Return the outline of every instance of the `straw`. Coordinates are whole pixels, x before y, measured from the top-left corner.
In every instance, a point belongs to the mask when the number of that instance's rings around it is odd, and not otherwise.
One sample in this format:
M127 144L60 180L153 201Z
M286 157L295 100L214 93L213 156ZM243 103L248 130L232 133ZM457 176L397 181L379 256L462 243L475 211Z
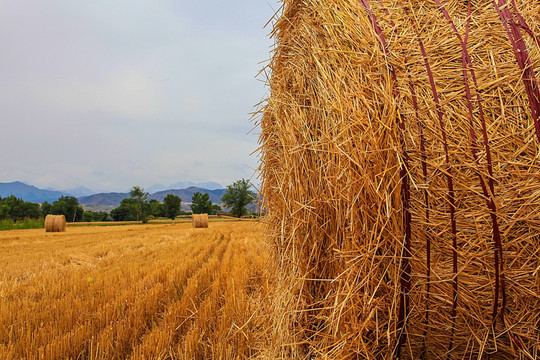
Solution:
M283 290L291 293L286 313L275 314L283 330L293 340L281 352L333 358L483 358L489 355L503 359L534 358L540 354L540 150L538 77L540 73L540 3L521 0L471 1L323 0L286 0L272 31L276 46L269 68L270 95L262 112L260 137L262 193L267 214L267 233L275 246L283 281L291 281Z

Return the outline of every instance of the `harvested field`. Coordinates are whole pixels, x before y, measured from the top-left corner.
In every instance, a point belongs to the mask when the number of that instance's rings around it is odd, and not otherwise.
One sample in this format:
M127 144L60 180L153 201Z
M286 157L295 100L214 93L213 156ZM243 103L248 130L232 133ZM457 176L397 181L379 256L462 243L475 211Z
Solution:
M191 229L191 224L139 225L70 228L64 233L45 233L43 229L0 232L0 359L237 359L260 356L266 345L268 320L265 316L269 303L266 299L273 286L273 266L269 266L269 253L262 239L258 224L251 222L214 223L209 229Z

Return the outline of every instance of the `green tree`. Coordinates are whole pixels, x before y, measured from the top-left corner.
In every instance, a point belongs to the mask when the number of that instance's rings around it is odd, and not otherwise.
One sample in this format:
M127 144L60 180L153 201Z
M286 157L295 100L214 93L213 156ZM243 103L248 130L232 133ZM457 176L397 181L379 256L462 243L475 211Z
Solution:
M149 208L149 215L153 215L155 217L161 217L166 216L165 213L164 205L157 200L155 199L151 199L148 204Z
M109 213L102 211L98 212L90 211L84 211L83 217L83 221L86 222L100 222L109 221Z
M171 219L174 220L179 213L181 208L181 198L173 194L167 194L164 199L164 207L166 216Z
M24 201L21 199L13 195L9 196L1 200L1 204L5 206L7 217L15 221L24 219L25 216L23 207L22 205Z
M244 215L248 212L246 206L253 202L255 194L250 190L250 184L248 179L242 179L235 182L231 185L227 186L227 190L223 196L222 201L224 205L231 208L231 213L235 216L239 217Z
M28 202L24 202L23 206L24 208L24 218L29 218L36 219L40 217L41 213L39 204L35 203Z
M47 217L45 216L51 213L51 211L52 205L48 202L46 201L44 202L43 202L41 206L41 210L43 217Z
M90 211L84 211L83 216L83 222L90 222L95 221L94 218L94 212Z
M121 201L120 206L112 210L111 211L111 216L114 221L134 221L138 220L140 215L139 212L139 204L136 199L130 198L126 198Z
M192 200L191 209L193 214L211 213L211 210L212 203L209 199L209 194L205 193L195 192L193 196L192 195Z
M108 212L104 211L99 211L101 212L94 212L94 221L98 221L103 222L112 220L111 219L110 215Z
M218 214L217 213L222 211L221 207L217 204L212 204L211 207L211 209L209 214L214 215Z
M10 209L8 205L3 204L3 200L1 196L0 197L0 220L3 220L8 219L10 214L9 213Z
M138 186L134 186L130 191L130 197L136 201L137 207L138 217L137 215L137 220L142 220L143 224L147 222L147 218L149 211L148 196L149 194L145 192L143 188Z
M50 210L50 214L59 215L64 215L67 222L77 222L81 221L83 217L84 211L83 207L79 205L77 198L70 196L62 196L58 199L52 203Z
M28 218L36 219L40 217L41 213L39 204L27 202L13 195L11 195L5 198L0 199L0 218L5 219L11 219L15 221L22 220Z
M7 205L3 204L1 205L0 206L0 220L5 220L10 218L10 207Z

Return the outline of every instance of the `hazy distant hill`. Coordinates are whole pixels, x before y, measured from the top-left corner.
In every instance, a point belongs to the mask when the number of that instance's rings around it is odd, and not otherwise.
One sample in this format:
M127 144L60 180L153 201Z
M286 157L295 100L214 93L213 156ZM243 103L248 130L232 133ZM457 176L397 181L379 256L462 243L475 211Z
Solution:
M64 190L62 191L72 196L79 198L79 197L88 196L96 193L97 192L93 190L83 186L79 186L77 187L72 189Z
M6 197L10 195L14 195L19 198L21 198L25 201L31 202L42 203L46 201L51 203L57 200L61 196L65 195L67 194L58 191L44 190L38 188L34 186L28 185L18 181L14 182L0 183L0 197Z
M120 205L121 200L125 198L129 197L129 193L122 193L112 192L110 193L100 193L82 197L78 198L80 204L85 205L97 205L112 206L116 207Z
M172 184L168 186L160 184L155 184L145 189L148 192L152 194L158 192L165 191L171 189L186 189L190 187L196 187L205 189L210 190L216 190L224 188L221 184L214 182L208 182L196 183L189 181L179 181L179 182Z
M182 200L183 206L187 203L191 203L191 198L195 192L208 193L211 201L214 203L221 204L221 198L227 189L210 190L198 187L190 187L186 189L171 189L157 192L149 195L149 199L155 199L161 202L167 194L173 194L179 196ZM91 205L95 207L98 206L111 206L118 207L122 199L129 197L129 193L101 193L79 198L79 202L87 208Z
M12 194L26 201L41 203L46 201L51 203L57 200L61 196L72 195L66 192L40 189L17 181L9 183L0 183L0 197L6 197ZM164 190L153 193L149 195L149 199L155 199L161 202L167 194L173 194L182 198L182 206L185 210L189 210L189 205L195 192L208 193L211 201L217 204L221 204L221 199L226 190L222 188L218 189L209 189L197 186L192 186L185 188L180 188ZM123 199L129 197L129 193L110 192L112 193L100 193L78 197L79 202L86 210L103 211L110 211L113 207L118 207ZM82 187L73 189L75 194L78 191L84 193L92 190ZM211 187L219 185L218 183L200 183L206 184Z
M213 203L220 204L222 196L226 191L226 189L209 190L204 188L196 187L193 186L186 189L171 189L157 192L149 196L149 199L155 199L159 201L163 201L164 197L168 194L173 194L180 197L183 203L190 203L193 195L196 192L204 193L208 193L210 199Z
M224 188L221 184L214 182L201 182L203 183L198 183L195 185L194 186L205 189L212 190L220 190ZM182 188L180 187L174 186L176 187L171 186L171 188Z

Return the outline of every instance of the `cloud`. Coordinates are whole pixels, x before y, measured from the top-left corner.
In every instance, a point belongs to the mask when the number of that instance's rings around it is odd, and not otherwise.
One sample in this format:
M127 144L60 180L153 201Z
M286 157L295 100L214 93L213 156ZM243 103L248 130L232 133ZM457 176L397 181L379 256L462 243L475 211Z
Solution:
M128 117L134 119L156 116L164 105L160 88L140 69L125 69L100 82L90 79L71 79L64 83L53 83L47 87L34 88L35 96L60 111L87 112L99 112L108 113L121 117Z
M0 159L3 165L3 181L19 180L40 186L72 188L79 185L108 190L124 190L135 184L172 183L179 181L215 181L226 184L240 177L249 177L257 160L249 156L257 147L257 136L247 134L253 127L250 118L255 104L262 100L267 90L255 77L269 55L271 42L266 36L269 30L262 28L274 12L267 1L250 0L197 2L189 1L154 1L132 0L76 2L66 0L38 1L0 1L0 42L3 46L0 62L0 112L4 134L11 134L0 142Z

